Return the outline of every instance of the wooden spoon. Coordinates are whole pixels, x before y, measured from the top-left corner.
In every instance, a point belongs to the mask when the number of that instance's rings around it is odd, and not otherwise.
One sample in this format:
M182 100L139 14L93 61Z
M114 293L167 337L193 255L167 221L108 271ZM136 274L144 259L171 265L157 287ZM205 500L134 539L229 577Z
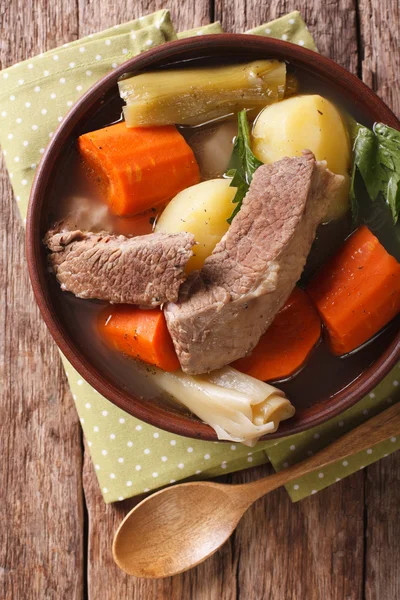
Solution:
M160 578L180 573L197 565L213 554L231 535L245 511L258 499L269 492L302 476L363 450L400 433L400 401L343 436L311 457L280 472L254 482L240 485L230 485L211 482L192 482L166 488L151 495L138 504L124 519L116 533L113 545L114 560L121 569L131 575L148 578Z

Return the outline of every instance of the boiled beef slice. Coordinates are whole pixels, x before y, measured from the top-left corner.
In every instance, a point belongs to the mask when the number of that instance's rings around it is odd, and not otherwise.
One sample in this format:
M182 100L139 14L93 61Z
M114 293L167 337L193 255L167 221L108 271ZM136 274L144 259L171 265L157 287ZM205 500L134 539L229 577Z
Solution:
M117 236L101 233L84 232L80 230L72 231L61 231L53 230L48 232L44 240L50 251L49 263L64 291L69 291L81 298L105 300L114 303L127 303L150 307L154 307L163 303L177 300L180 287L185 278L185 266L192 255L193 235L187 233L169 234L157 233L129 238L121 235Z
M200 374L214 370L248 354L255 346L289 296L301 274L315 236L317 226L323 219L329 204L343 181L343 177L331 174L324 163L317 163L312 153L306 150L300 158L286 158L270 165L264 165L258 168L241 208L228 231L205 262L203 269L190 275L181 288L178 303L168 303L164 309L167 322L182 369L189 374Z

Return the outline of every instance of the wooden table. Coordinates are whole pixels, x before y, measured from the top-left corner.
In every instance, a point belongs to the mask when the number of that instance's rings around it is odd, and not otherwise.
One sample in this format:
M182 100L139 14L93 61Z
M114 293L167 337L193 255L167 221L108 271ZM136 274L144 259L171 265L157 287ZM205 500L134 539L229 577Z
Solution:
M210 560L187 574L153 582L127 577L112 563L111 542L115 528L135 501L104 506L56 348L41 319L30 288L24 254L24 231L12 199L11 188L3 163L0 178L1 228L1 321L0 488L2 493L0 539L0 597L9 600L52 599L129 600L235 600L334 600L397 600L400 596L400 452L293 506L283 490L273 493L250 509L229 542ZM298 8L306 20L321 52L342 64L374 88L398 115L400 111L399 0L271 0L270 4L259 0L170 0L170 6L176 26L181 30L220 19L226 31L242 31ZM90 33L163 7L161 0L79 0L0 0L0 64L2 68ZM228 481L243 482L269 473L268 466L226 477Z

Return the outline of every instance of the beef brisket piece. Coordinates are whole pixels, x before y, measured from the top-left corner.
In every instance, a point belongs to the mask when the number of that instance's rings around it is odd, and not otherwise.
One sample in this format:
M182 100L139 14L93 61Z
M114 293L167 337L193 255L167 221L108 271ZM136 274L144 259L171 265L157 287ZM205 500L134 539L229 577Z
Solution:
M254 347L290 294L301 274L314 239L317 226L322 221L334 194L343 183L343 177L332 174L326 167L326 163L317 163L312 153L306 150L300 158L286 158L272 164L259 167L239 212L228 231L205 262L203 269L190 275L181 288L178 303L170 303L164 309L169 329L183 370L188 373L197 374L212 371L248 354Z
M185 277L185 266L192 255L193 235L186 233L170 234L156 233L130 238L102 233L98 234L80 231L63 231L53 230L48 232L44 240L50 251L49 262L63 290L71 292L81 298L88 298L104 300L114 303L128 303L151 307L157 306L165 302L177 300L180 287Z

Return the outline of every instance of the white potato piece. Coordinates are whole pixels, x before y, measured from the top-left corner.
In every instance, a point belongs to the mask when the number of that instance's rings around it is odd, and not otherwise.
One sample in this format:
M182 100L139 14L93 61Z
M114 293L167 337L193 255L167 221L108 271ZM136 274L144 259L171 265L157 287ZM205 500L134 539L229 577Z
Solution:
M291 157L300 156L304 149L311 150L319 161L325 160L329 169L334 173L345 176L345 181L339 192L326 217L327 221L341 216L348 210L349 190L349 172L351 165L351 147L349 135L344 121L338 109L328 100L319 95L303 95L286 99L276 104L266 107L259 115L255 122L252 133L253 151L259 160L265 163L271 163L279 160L286 156Z
M194 256L189 260L186 270L188 272L199 269L203 266L206 257L210 255L229 227L227 220L232 214L234 207L232 201L236 192L236 188L230 187L231 179L215 179L199 183L184 190L175 196L166 207L156 223L155 231L167 233L189 232L193 234L197 243L193 248Z

